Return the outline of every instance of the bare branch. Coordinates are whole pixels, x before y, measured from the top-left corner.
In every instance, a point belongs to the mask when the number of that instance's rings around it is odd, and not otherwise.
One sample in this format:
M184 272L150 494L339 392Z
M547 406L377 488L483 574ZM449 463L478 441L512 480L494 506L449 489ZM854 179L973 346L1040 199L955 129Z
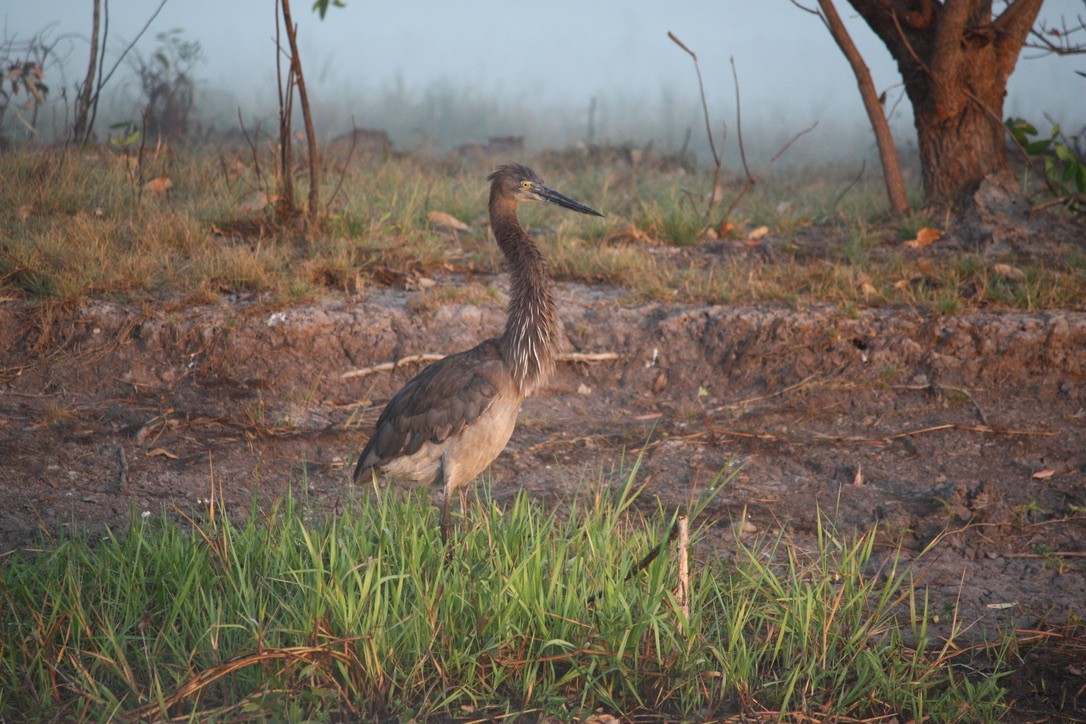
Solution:
M734 56L730 60L735 86L737 129L737 136L741 161L744 171L749 182L753 182L747 161L745 151L745 146L743 141L741 115L741 108L739 83Z
M817 120L815 123L799 132L792 137L771 157L757 174L753 176L748 176L748 180L744 185L740 192L728 207L724 215L725 219L729 217L734 210L749 191L753 189L773 164L801 137L814 130L818 126Z
M832 0L818 0L827 25L832 35L848 61L856 77L862 100L873 128L883 168L885 182L890 203L894 213L900 214L908 211L908 202L901 170L889 125L881 105L869 70L862 56L856 47L836 10Z
M676 37L673 32L668 31L668 37L677 45L690 55L694 63L698 82L699 90L707 136L715 167L713 180L706 209L707 216L716 202L717 188L722 164L721 159L717 151L711 126L700 65L696 54Z
M95 93L95 107L97 107L97 99L101 91L118 69L125 58L131 51L163 9L168 0L160 0L159 4L133 39L124 49L108 72L103 72L104 66L100 66L98 83ZM108 34L109 12L109 5L108 0L105 3L104 26L102 42L103 47ZM102 58L104 62L104 53Z

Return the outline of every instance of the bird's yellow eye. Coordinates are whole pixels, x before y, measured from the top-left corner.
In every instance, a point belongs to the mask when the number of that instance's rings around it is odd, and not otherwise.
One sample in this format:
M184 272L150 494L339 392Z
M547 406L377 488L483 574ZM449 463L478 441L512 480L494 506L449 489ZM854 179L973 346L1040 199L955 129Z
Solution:
M523 181L521 184L522 188L526 189L530 189L532 187L532 183L529 181Z

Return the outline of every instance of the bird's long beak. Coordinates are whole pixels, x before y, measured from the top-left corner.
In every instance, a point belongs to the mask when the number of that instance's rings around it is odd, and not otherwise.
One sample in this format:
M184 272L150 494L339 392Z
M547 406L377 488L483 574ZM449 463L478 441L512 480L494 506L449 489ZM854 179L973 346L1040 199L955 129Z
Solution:
M534 189L541 200L557 205L570 210L589 215L603 217L603 214L557 191L545 185L540 184L536 184Z

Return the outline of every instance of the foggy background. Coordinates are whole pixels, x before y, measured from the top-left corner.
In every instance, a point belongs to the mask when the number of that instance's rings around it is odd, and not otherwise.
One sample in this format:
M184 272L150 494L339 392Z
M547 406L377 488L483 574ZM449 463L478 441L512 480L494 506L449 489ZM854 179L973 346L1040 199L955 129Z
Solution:
M686 0L668 4L638 0L515 2L488 0L382 2L348 0L345 8L331 8L322 22L307 0L296 0L292 8L299 31L302 64L319 133L325 141L356 126L387 131L397 148L442 152L462 144L501 135L523 136L528 148L561 147L583 141L649 144L659 151L678 150L686 142L705 161L707 149L693 60L666 37L669 29L698 54L715 132L728 123L725 163L736 163L735 90L729 58L735 59L740 85L744 136L749 155L763 160L796 133L817 121L819 128L799 141L784 159L792 162L841 161L874 154L874 142L851 70L821 21L784 0ZM277 104L275 57L275 4L270 0L170 0L135 48L146 59L161 45L155 35L178 28L183 39L200 42L203 59L195 67L197 121L202 131L237 129L239 108L248 128L260 125L274 133ZM64 62L46 69L51 101L38 126L62 135L71 119L75 84L85 75L91 20L91 2L46 0L8 4L0 13L2 38L26 40L47 27ZM1047 132L1046 115L1073 134L1086 125L1086 80L1074 72L1086 70L1086 57L1059 58L1025 50L1010 84L1005 116L1023 116ZM915 147L911 110L888 52L843 0L837 6L872 71L878 91L887 91L898 147ZM99 141L108 138L112 122L138 120L139 88L130 63L124 63L107 87L95 128ZM158 4L147 0L110 0L107 68L136 36ZM1047 0L1041 18L1073 18L1086 12L1082 0ZM589 107L595 102L593 138L589 139ZM8 136L25 139L9 121Z

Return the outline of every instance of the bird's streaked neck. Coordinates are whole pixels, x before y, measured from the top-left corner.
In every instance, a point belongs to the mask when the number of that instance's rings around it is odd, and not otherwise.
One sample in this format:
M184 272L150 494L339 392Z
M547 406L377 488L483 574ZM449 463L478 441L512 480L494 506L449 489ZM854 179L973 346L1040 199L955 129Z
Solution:
M551 283L541 251L523 230L517 218L515 202L492 195L490 202L491 226L496 239L505 256L510 277L508 315L505 330L500 340L506 360L510 363L514 377L522 393L528 395L542 385L553 369L558 343L558 329Z

